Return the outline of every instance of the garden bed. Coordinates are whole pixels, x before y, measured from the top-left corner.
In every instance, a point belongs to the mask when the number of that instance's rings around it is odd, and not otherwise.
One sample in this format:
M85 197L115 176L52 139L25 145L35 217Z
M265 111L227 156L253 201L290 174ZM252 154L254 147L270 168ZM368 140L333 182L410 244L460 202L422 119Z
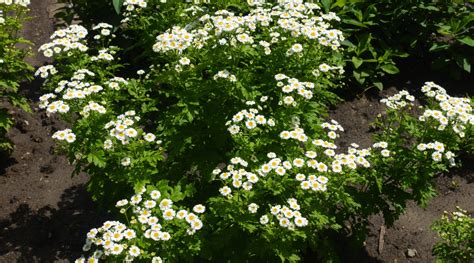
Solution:
M87 175L81 174L71 178L73 166L69 165L65 157L57 154L55 144L51 138L52 132L66 127L61 121L49 118L33 104L33 112L29 113L9 107L10 111L15 118L16 124L8 136L16 146L11 157L0 156L0 262L73 262L82 252L82 247L87 232L90 228L98 226L108 217L94 204L85 189L84 184L88 179ZM436 235L430 228L431 224L441 216L445 210L451 211L460 206L469 211L474 211L474 191L472 162L466 162L465 166L448 174L440 175L436 180L438 196L432 199L425 210L410 202L407 210L391 228L384 226L382 216L373 216L370 221L370 233L364 248L353 250L347 255L346 262L435 262L430 250L436 241ZM362 147L371 146L370 136L373 132L369 125L384 108L379 94L367 94L343 102L331 111L331 117L339 122L346 130L338 141L343 149L356 140ZM33 1L31 8L35 19L26 25L25 31L26 37L34 42L34 50L46 41L52 30L53 22L50 18L54 8L53 1ZM23 93L36 100L39 95L37 82L23 87ZM28 61L37 67L47 61L44 57L37 55ZM393 94L397 88L385 89L384 94ZM399 85L398 89L408 88ZM307 258L308 263L313 261Z

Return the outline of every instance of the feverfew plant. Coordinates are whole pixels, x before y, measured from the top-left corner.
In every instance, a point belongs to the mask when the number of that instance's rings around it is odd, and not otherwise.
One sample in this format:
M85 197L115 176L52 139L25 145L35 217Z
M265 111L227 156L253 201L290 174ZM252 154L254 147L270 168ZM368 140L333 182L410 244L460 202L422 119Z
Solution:
M170 261L178 262L180 260L190 259L198 250L200 243L198 233L204 226L202 219L207 208L200 204L194 205L191 210L175 204L180 199L174 189L165 187L172 192L161 192L152 186L147 186L140 189L140 191L128 199L119 200L115 205L126 218L126 223L115 221L107 221L100 227L91 229L88 233L83 250L90 256L78 258L75 262L122 261L130 262L135 261L157 262Z
M339 231L364 237L368 216L382 212L389 223L396 219L410 199L425 204L434 193L430 179L456 162L455 155L472 132L472 110L465 99L447 97L452 108L461 103L466 111L453 116L442 130L438 119L422 118L414 110L414 98L407 91L386 99L387 109L374 125L379 129L372 146L363 149L356 142L346 149L339 148L337 140L344 128L335 120L324 121L327 106L338 98L331 92L343 72L339 56L342 33L332 26L339 20L333 13L321 14L318 5L297 0L283 0L277 2L249 1L243 13L234 13L226 9L214 11L202 8L193 15L180 17L177 24L156 33L155 42L147 47L153 54L150 68L137 71L136 78L126 78L119 72L121 51L109 45L114 29L107 26L98 27L88 43L83 35L91 34L77 25L53 36L53 45L44 45L63 66L53 74L50 67L38 73L47 75L46 88L51 91L41 99L43 108L50 114L59 114L72 124L71 130L60 131L54 136L63 139L71 161L91 175L89 187L95 197L115 201L123 198L131 191L151 182L163 197L168 185L175 185L173 194L159 202L145 198L142 190L130 199L116 204L128 207L136 220L113 224L112 232L141 229L143 237L139 243L114 242L114 247L104 247L101 241L96 245L110 261L140 257L150 261L156 256L184 260L194 259L180 256L188 252L173 245L163 250L166 256L152 254L156 247L148 243L153 230L161 244L164 229L149 229L147 206L153 207L159 222L173 222L174 226L201 227L178 219L180 208L170 206L170 202L203 203L193 209L194 213L207 210L200 236L190 255L209 261L300 261L301 253L310 247L321 259L331 260L332 242L330 232ZM135 27L150 5L130 10L126 23ZM185 229L169 228L179 234L169 240L186 247ZM442 107L438 101L427 99L427 105L418 110L424 112ZM97 238L102 241L110 236L103 226ZM59 38L65 38L65 45L54 43Z
M158 35L152 48L155 53L156 61L149 74L150 85L159 85L166 88L156 90L156 97L173 98L175 102L161 110L157 121L158 129L162 132L165 147L169 152L168 173L184 173L190 170L201 171L207 174L214 168L215 163L223 162L223 149L232 149L231 137L223 135L220 125L230 120L229 116L233 116L227 128L231 135L237 135L245 129L254 132L274 126L277 118L283 117L282 121L287 123L291 122L290 118L300 114L308 121L303 128L312 129L318 122L319 116L325 113L327 106L338 98L329 90L337 86L337 81L342 71L340 52L341 43L344 39L341 32L332 25L337 23L337 16L320 14L319 5L298 1L281 1L277 3L249 3L246 13L238 14L225 10L207 13L175 26ZM187 134L189 130L199 131L204 128L209 130L205 134L199 133ZM195 158L203 152L207 153L207 157L199 161ZM283 109L279 104L287 106L292 109ZM255 101L255 107L246 103ZM240 123L239 116L245 116ZM256 102L262 105L260 110ZM251 106L244 110L244 105Z
M457 207L456 211L450 212L445 211L442 217L433 224L432 229L437 232L441 240L438 241L433 248L433 253L437 258L437 262L468 262L474 260L474 219L469 213L469 212L459 207Z
M115 75L121 65L116 55L119 49L109 44L114 37L112 24L99 23L90 31L79 25L73 25L55 32L51 37L51 42L41 46L40 50L44 55L53 57L62 67L46 65L38 69L36 75L45 78L45 89L51 91L40 97L39 107L45 110L48 115L59 115L74 125L69 129L55 132L53 138L66 143L70 161L76 164L78 171L82 169L91 174L98 174L89 180L89 186L96 198L104 198L101 193L109 191L111 197L122 191L128 192L136 185L150 181L149 174L156 174L158 162L164 158L161 142L153 132L147 132L136 112L139 108L144 115L152 105L147 102L146 90L139 84L140 79L127 79ZM114 202L114 198L109 198L108 202Z
M19 33L22 29L23 23L27 21L27 15L30 0L0 0L0 98L9 102L14 106L18 106L27 111L29 110L29 106L25 98L18 94L20 82L27 81L32 79L31 72L33 69L30 65L24 62L24 58L29 54L29 50L25 48L19 48L17 44L25 44L29 46L30 42L20 36ZM14 122L6 109L0 108L0 150L11 150L12 146L9 141L5 136L8 131L12 126Z

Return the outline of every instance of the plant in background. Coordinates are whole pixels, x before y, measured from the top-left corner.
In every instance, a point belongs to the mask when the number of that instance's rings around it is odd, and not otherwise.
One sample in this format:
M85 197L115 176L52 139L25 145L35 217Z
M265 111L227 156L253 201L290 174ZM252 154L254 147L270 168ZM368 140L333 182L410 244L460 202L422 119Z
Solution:
M17 47L20 44L29 44L30 42L19 36L19 34L23 24L27 19L28 6L31 2L27 0L4 1L0 0L0 101L10 103L14 106L18 106L27 111L30 110L26 100L17 93L21 82L31 80L30 72L31 74L32 67L22 60L28 55L29 50ZM14 121L8 113L6 109L0 107L0 150L12 149L12 144L4 137L8 131L12 126Z
M365 207L364 214L371 210L383 212L385 219L389 224L393 223L404 210L407 200L413 200L423 206L436 194L431 179L440 172L448 170L450 166L455 166L455 153L468 149L469 139L473 132L472 126L473 122L472 107L470 99L453 97L447 94L445 89L431 82L426 82L421 91L426 95L426 106L415 107L415 98L406 91L402 91L389 98L381 100L388 106L388 110L375 121L374 125L379 131L375 136L376 140L386 141L391 145L398 145L397 149L390 149L394 158L387 162L382 162L378 165L378 169L373 170L373 183L365 189L364 197L374 201L374 205ZM382 178L379 174L383 174Z
M333 10L341 19L342 23L341 28L347 34L346 49L347 72L352 74L357 83L368 88L372 87L383 88L381 81L382 77L387 74L397 74L399 70L395 63L401 57L421 58L430 61L433 68L440 70L448 70L455 79L469 74L474 55L474 43L472 39L474 18L473 13L473 7L471 1L447 1L443 0L421 1L390 0L378 1L340 0L320 0L322 5L326 11Z
M474 260L474 219L470 216L468 212L456 206L456 211L449 213L446 210L440 220L438 220L432 225L432 229L437 232L441 240L437 242L433 248L433 253L437 258L437 262L470 262Z

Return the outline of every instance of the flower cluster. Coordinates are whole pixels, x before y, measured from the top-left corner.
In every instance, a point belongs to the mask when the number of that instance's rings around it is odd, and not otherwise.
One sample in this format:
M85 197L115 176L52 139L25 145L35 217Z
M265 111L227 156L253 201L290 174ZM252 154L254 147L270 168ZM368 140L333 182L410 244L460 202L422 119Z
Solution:
M132 11L138 8L145 8L147 7L147 3L146 0L127 0L123 2L123 6L125 6L127 11Z
M98 114L102 114L106 113L106 111L105 107L93 101L89 101L87 105L83 107L82 111L80 113L81 115L86 117L89 116L90 112L90 111L94 111L100 113Z
M461 137L465 137L466 126L474 124L474 116L472 113L472 107L468 98L461 98L449 96L444 88L431 82L427 82L422 88L422 92L428 97L435 99L441 110L436 110L428 109L424 111L423 115L419 117L419 121L425 121L431 118L439 122L438 130L444 130L448 125L451 126L453 131Z
M39 76L42 78L48 78L50 74L51 75L55 75L58 72L56 68L52 65L47 65L39 68L38 69L35 73L35 76Z
M119 257L123 258L128 262L152 257L149 253L154 252L152 262L161 262L161 257L156 256L156 247L160 246L160 242L172 242L173 233L179 233L185 230L188 235L193 235L204 226L198 215L205 212L205 207L202 205L195 205L191 211L184 209L180 209L175 205L171 199L163 197L160 191L156 190L147 191L144 187L140 192L129 199L124 199L117 202L116 207L120 208L122 213L131 213L131 222L127 225L117 221L106 221L101 227L91 229L87 234L86 244L83 249L86 252L90 251L93 245L96 249L88 260L89 263L91 258L98 261L100 258L104 259L108 257ZM143 244L155 247L155 250L143 250ZM75 262L85 262L85 257L81 257Z
M415 100L414 96L410 95L408 91L404 90L403 90L398 93L390 97L382 99L381 100L380 102L385 104L388 107L392 109L400 109L405 107L409 105L413 105L414 100Z
M380 148L381 150L381 155L384 157L390 157L391 151L387 149L388 145L388 143L383 141L379 142L374 143L372 147L375 148Z
M107 23L100 23L93 27L92 26L92 30L97 31L99 31L99 33L93 37L93 38L97 40L102 39L102 38L111 36L112 32L113 26Z
M294 130L290 131L285 130L281 132L279 136L283 139L286 140L293 139L297 140L301 142L305 142L308 140L308 136L307 136L302 128L295 128Z
M214 75L213 79L216 80L221 79L225 79L231 82L236 82L237 80L236 76L232 74L228 71L227 70L223 70Z
M89 48L80 41L84 40L88 33L87 29L79 25L72 25L67 28L55 31L51 37L52 42L44 44L39 48L39 51L42 52L45 57L51 57L55 54L59 54L65 52L73 50L79 50L83 52L87 51Z
M352 170L360 166L367 168L371 166L370 162L366 158L371 155L371 149L359 149L359 145L353 143L348 149L346 153L335 154L335 149L337 149L337 146L330 142L319 139L316 140L313 140L313 145L324 148L324 152L325 156L332 158L332 165L331 163L332 172L337 173L341 173L344 166L345 166ZM309 163L308 167L312 167ZM318 171L322 171L319 168Z
M324 191L323 192L327 190L327 186L328 178L324 176L318 176L311 174L306 177L304 174L300 173L296 175L296 180L301 181L300 187L304 190L320 191ZM320 162L318 167L322 167L318 170L327 170L325 164L321 163Z
M302 82L297 79L289 77L283 74L278 74L274 76L277 81L277 87L280 87L282 91L285 95L280 103L287 105L297 106L297 104L294 97L290 93L294 93L307 100L311 99L313 96L313 92L310 90L314 89L314 83L308 82Z
M76 139L76 135L73 133L71 129L64 129L66 130L61 130L54 133L52 137L54 139L60 140L61 141L65 141L69 143L73 143Z
M275 6L269 5L270 8L263 7L264 1L253 1L249 4L252 8L249 14L242 16L237 16L233 13L225 10L219 10L212 15L206 14L199 19L202 25L193 30L189 31L176 27L165 33L158 36L157 42L152 49L156 52L166 52L170 50L178 50L180 53L191 46L199 49L210 42L213 38L220 45L227 45L236 46L240 44L245 45L258 43L267 55L271 53L271 45L283 41L287 40L286 34L293 37L303 37L308 40L315 41L324 46L328 46L335 50L339 48L344 38L341 31L330 28L330 21L339 19L334 13L318 16L315 15L315 10L321 9L317 4L309 3L304 4L300 1L280 1ZM302 44L298 43L292 45L288 50L287 55L296 54L301 54L304 48ZM259 27L268 29L270 38L267 40L265 35L262 39L257 39L255 33ZM187 38L183 38L186 34Z
M111 54L115 53L115 52L108 49L102 49L97 52L99 53L97 56L93 56L91 57L91 61L97 61L101 60L108 61L113 61L114 59L113 55Z
M109 130L109 135L118 140L124 145L129 143L131 139L138 137L138 131L132 127L135 123L135 121L139 121L140 117L136 115L135 111L128 111L123 114L117 116L116 120L108 122L105 126L105 129Z
M323 123L321 126L322 128L330 130L329 131L327 134L327 136L331 139L335 139L340 136L339 135L337 132L337 131L344 132L344 130L342 126L336 121L335 120L331 120L330 122Z
M323 73L325 73L332 71L336 71L336 69L338 73L342 75L345 72L342 66L331 66L325 63L321 63L318 68L313 70L312 74L317 77L321 75L321 71Z
M103 90L103 87L95 84L91 82L83 81L88 77L92 77L96 75L94 73L86 69L80 69L75 71L73 75L69 81L65 80L60 81L57 88L53 91L57 94L49 93L44 95L40 97L40 102L39 107L42 109L47 109L47 113L53 113L58 112L65 113L69 111L69 105L63 101L70 101L76 99L81 100L92 94L98 93ZM50 99L54 99L59 96L63 100L54 101L50 102ZM102 113L106 111L100 109L100 107L95 107L91 107ZM84 113L89 111L83 111ZM87 112L85 116L88 116Z
M213 175L219 176L219 178L225 182L230 180L232 183L231 185L236 189L242 188L247 191L250 191L253 187L253 185L259 181L259 177L255 173L249 172L244 169L248 166L248 162L239 157L235 157L230 160L230 164L226 166L226 171L222 171L222 170L218 168L213 171ZM225 186L219 189L219 191L223 196L230 196L232 191L230 187ZM239 166L244 167L239 169Z
M427 144L423 143L418 144L416 148L420 151L424 152L427 150L433 150L433 152L431 155L433 161L438 162L442 161L443 155L450 163L453 167L455 164L454 156L455 157L454 153L450 151L446 151L445 146L443 143L436 141L428 143Z
M54 102L48 104L46 109L47 113L57 113L57 112L61 113L65 113L69 112L70 108L68 104L61 100L56 100L58 101L52 101ZM40 98L40 100L48 97L44 95ZM50 97L53 98L54 94L45 94L48 95L53 95ZM40 107L42 107L42 104L40 104ZM46 102L47 102L47 100L43 101Z
M177 50L175 51L181 52L193 44L194 34L190 33L185 29L178 27L174 27L169 32L162 34L157 37L157 43L153 47L153 51L158 52L165 52L172 51Z
M120 90L121 86L125 86L129 84L129 82L123 78L119 77L115 77L104 83L111 89L114 90Z
M258 112L262 110L261 106L257 106L257 108L251 108L247 110L242 110L234 115L232 118L233 119L225 124L228 126L228 131L233 135L238 134L241 130L241 128L245 128L251 130L257 128L258 126L262 126L267 125L271 127L275 126L275 120L266 117ZM253 100L246 103L252 105L254 104Z
M270 218L275 218L280 226L289 230L293 230L297 227L304 227L308 225L308 220L304 217L302 215L300 211L300 206L295 198L289 198L287 201L288 206L286 205L275 205L270 208L270 215L264 215L260 217L260 223L264 225L269 224Z

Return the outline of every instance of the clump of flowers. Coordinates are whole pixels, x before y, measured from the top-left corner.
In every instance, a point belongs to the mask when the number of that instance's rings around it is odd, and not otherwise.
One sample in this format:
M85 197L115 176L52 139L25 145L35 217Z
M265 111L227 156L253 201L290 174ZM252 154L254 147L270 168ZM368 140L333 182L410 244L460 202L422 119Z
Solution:
M116 120L108 122L105 126L105 129L109 130L109 135L114 138L121 142L122 144L126 144L130 143L130 140L135 138L139 135L137 129L133 127L136 121L140 121L140 117L136 115L135 111L128 111L123 114L117 116ZM110 149L111 147L105 147Z
M335 120L331 120L330 123L326 122L321 125L322 128L327 129L329 130L327 134L328 137L333 140L339 137L338 133L336 132L341 131L339 132L344 132L344 128L336 121Z
M263 109L260 105L255 108L245 109L240 111L234 115L233 114L232 120L226 123L226 126L229 126L228 131L233 135L239 134L243 128L250 130L257 129L255 128L266 126L273 127L275 126L275 122L272 118L268 118L259 112ZM246 104L250 106L255 105L255 101L248 101Z
M107 23L100 23L93 27L92 26L92 30L100 32L93 37L93 38L97 40L104 39L102 38L107 38L114 35L112 35L113 26Z
M87 29L82 26L78 25L72 25L64 29L58 30L50 37L52 42L44 44L39 48L39 51L42 52L45 57L51 57L55 55L63 53L69 54L68 51L78 50L84 52L88 50L88 47L83 43L88 33Z
M127 261L150 259L153 262L160 262L168 258L163 255L167 255L171 258L175 257L167 249L171 247L182 246L182 239L187 236L192 236L203 228L203 223L199 217L206 211L205 206L199 204L194 206L192 210L177 206L174 201L163 193L151 187L147 190L144 186L140 192L134 195L129 199L124 199L117 202L116 207L120 208L121 213L126 214L130 220L126 223L122 223L118 221L106 221L101 227L92 229L88 232L86 242L83 248L84 252L92 252L90 257L86 260L104 260L107 258L119 259ZM186 238L187 242L196 242L197 238ZM82 257L75 262L85 262L86 258ZM192 248L179 247L181 248L192 252Z
M86 78L90 78L95 76L96 74L87 69L79 69L74 72L70 80L63 80L59 82L57 88L54 89L54 93L50 93L43 95L40 99L39 107L42 109L46 109L48 113L54 113L58 112L63 113L68 113L71 103L78 106L78 108L83 108L81 114L87 117L90 110L94 110L102 114L105 113L105 108L102 106L92 101L82 101L93 94L97 94L103 90L103 87L92 82L86 81ZM59 96L62 100L50 101L50 99L57 99ZM66 101L70 101L67 104Z
M129 83L126 79L119 77L113 77L113 78L105 82L105 83L110 89L115 90L119 90L123 87L128 85Z
M97 112L100 114L105 114L106 112L106 111L105 107L96 102L92 101L89 101L87 105L85 106L84 107L80 113L81 115L86 117L89 116L90 112L93 111Z
M438 105L439 109L426 109L423 114L419 118L420 121L426 122L432 119L440 125L436 128L439 130L443 130L449 127L460 137L463 138L465 134L468 125L474 125L474 116L472 113L472 106L469 98L461 98L449 96L444 88L432 82L426 82L421 91L428 97L434 99Z
M113 61L114 59L113 55L111 54L115 53L115 52L108 49L102 49L98 51L98 55L97 56L93 56L91 57L91 61L99 61L103 60L104 61Z
M379 142L377 142L373 144L373 148L380 149L381 149L381 155L384 157L390 157L391 152L389 151L391 150L387 149L388 147L388 143L383 141Z
M58 72L56 68L52 65L47 65L39 68L38 69L35 73L35 76L39 76L42 78L46 78L50 76L50 75L54 75Z
M157 37L157 43L153 47L154 52L166 52L174 50L178 51L180 53L193 44L193 41L195 37L194 34L190 33L185 29L178 27L174 27L167 33L162 34Z
M312 41L316 41L321 45L330 47L335 50L339 48L344 38L341 31L330 28L329 21L340 19L333 13L315 18L315 10L321 9L317 4L307 3L279 2L277 5L269 6L271 8L263 8L264 2L257 4L249 4L253 7L248 15L241 16L237 16L233 13L226 10L220 10L211 15L207 14L198 19L203 25L190 31L179 27L172 28L169 32L162 34L157 37L157 41L153 48L154 52L166 52L172 50L176 50L181 53L186 49L192 46L198 49L202 48L206 45L211 45L216 42L219 45L227 45L234 46L259 44L266 55L271 53L271 46L286 39L285 35L289 35L295 37L302 37ZM301 54L305 47L303 44L297 43L292 45L288 48L287 55ZM267 28L270 33L270 39L265 38L261 38L255 34L258 27ZM278 33L283 31L285 34Z
M218 168L212 172L219 177L221 181L227 182L231 182L231 186L236 189L241 188L249 192L253 187L253 185L259 181L259 176L254 173L246 171L246 167L248 166L248 162L239 157L235 157L231 159L230 164L226 166L225 172ZM220 188L219 191L221 195L226 196L230 196L232 192L231 188L227 185Z
M308 136L305 134L304 129L300 128L295 128L294 130L290 131L285 130L281 132L279 136L283 139L286 140L293 139L297 140L301 142L305 142L308 140Z
M229 71L225 70L220 70L213 78L214 80L223 79L227 80L231 82L236 82L237 80L236 76L230 73Z
M125 0L123 3L124 7L125 6L127 11L132 11L138 8L145 8L147 7L147 3L146 0Z
M413 105L414 100L415 100L414 96L410 95L408 91L404 90L403 90L398 93L392 96L387 98L381 99L381 102L385 104L388 107L392 109L398 109L403 108L410 105Z
M60 141L65 141L69 143L72 143L76 141L76 136L72 131L71 129L66 129L62 130L55 132L52 136L53 139L56 139Z
M442 142L435 141L425 144L426 143L421 143L417 145L417 149L422 152L424 152L428 150L433 150L431 157L433 161L438 162L442 161L443 157L445 157L450 163L453 167L455 164L454 156L455 158L455 156L453 152L445 150L445 146Z
M308 220L304 217L302 215L300 211L300 206L295 198L289 198L287 201L287 205L275 205L270 208L270 213L265 215L261 216L259 220L262 225L275 224L272 220L276 220L279 226L287 229L292 230L296 227L300 228L308 225Z
M296 95L306 100L310 100L313 96L313 92L312 91L315 87L314 83L308 82L301 82L295 78L291 78L283 74L277 74L274 78L278 81L276 86L280 88L284 94L280 103L286 105L297 106L297 100L294 96Z

